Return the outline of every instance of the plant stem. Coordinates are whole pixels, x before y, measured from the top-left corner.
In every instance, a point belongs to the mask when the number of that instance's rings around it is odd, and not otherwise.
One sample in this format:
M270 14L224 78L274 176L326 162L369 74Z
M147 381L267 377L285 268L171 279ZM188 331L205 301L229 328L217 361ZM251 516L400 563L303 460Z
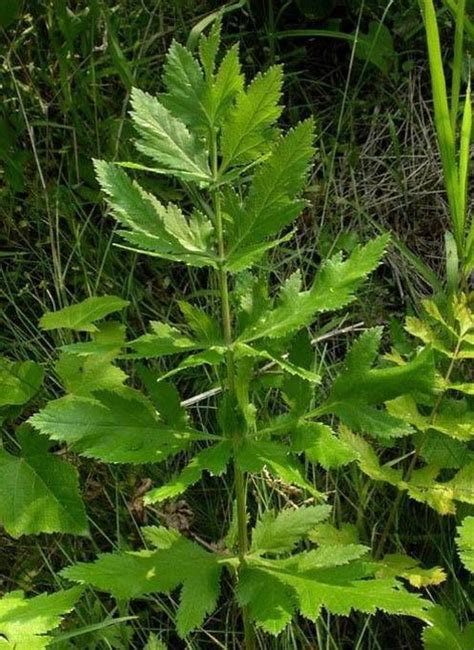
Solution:
M223 333L225 343L227 347L226 359L227 367L227 390L235 396L235 365L232 347L232 322L229 295L228 276L225 266L225 244L223 228L220 191L217 187L213 193L213 200L216 234L218 246L219 262L218 276L221 305ZM234 470L235 494L237 509L238 553L241 567L245 565L245 558L248 548L247 512L246 497L246 476L238 466L235 457L242 433L234 436L233 444L234 448ZM253 626L248 615L246 608L242 608L242 615L244 630L244 646L246 650L255 650L255 636ZM214 176L216 177L218 168L217 157L216 134L211 132L211 162Z

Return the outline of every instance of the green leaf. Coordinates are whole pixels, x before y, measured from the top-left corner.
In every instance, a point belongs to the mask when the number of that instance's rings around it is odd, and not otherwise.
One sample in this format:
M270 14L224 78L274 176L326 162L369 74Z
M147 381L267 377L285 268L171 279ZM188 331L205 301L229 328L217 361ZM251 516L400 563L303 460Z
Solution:
M188 415L185 409L181 404L181 397L175 386L170 382L160 381L160 373L152 370L141 365L137 365L137 371L138 375L145 386L148 394L156 407L163 421L167 424L176 426L187 426L188 420Z
M1 388L0 397L0 408L6 406L17 406L25 404L31 400L33 396L37 393L42 384L44 374L42 367L32 361L18 362L14 362L0 356L0 384Z
M240 605L246 607L258 627L271 634L278 635L291 622L297 606L297 599L287 586L271 573L265 573L256 569L245 568L240 572L237 590L237 599Z
M372 446L360 437L353 434L347 429L341 428L340 436L353 450L357 455L357 461L361 470L374 481L382 481L394 486L401 490L406 490L412 498L427 504L441 514L454 514L455 510L453 503L455 495L455 486L452 482L440 483L435 481L440 468L428 466L413 472L410 481L403 481L403 471L391 467L389 463L382 466ZM458 486L461 495L465 489L461 480ZM466 481L473 479L469 476Z
M135 352L137 357L146 358L158 358L172 354L181 353L202 348L204 346L184 335L177 329L168 324L155 321L150 322L151 329L151 333L143 335L128 344Z
M43 315L39 323L42 330L51 330L63 328L77 331L94 332L98 331L98 327L93 323L114 312L121 310L130 303L116 296L101 296L99 297L90 297L81 302L54 312L48 312Z
M412 360L401 365L384 368L371 368L373 361L373 351L378 348L382 332L382 328L373 328L363 333L352 347L346 358L343 371L339 375L333 384L329 398L329 403L342 402L346 400L360 400L367 404L379 404L394 399L402 394L419 393L433 393L435 385L435 371L433 357L429 349L424 349Z
M472 573L474 573L474 516L469 516L464 519L461 526L457 527L458 535L456 542L461 559L465 567Z
M336 413L346 425L358 431L364 431L379 437L395 437L409 434L413 431L406 419L397 417L393 409L388 412L373 407L403 395L417 392L433 393L435 385L435 372L433 356L429 349L424 349L412 360L393 367L381 368L371 368L377 355L383 328L373 328L363 333L354 344L346 357L343 370L334 381L327 402L323 405L329 412Z
M180 309L189 327L200 342L215 344L222 341L221 329L217 320L206 313L200 308L184 301L180 301L179 304Z
M437 566L427 569L419 567L419 561L403 554L391 554L383 557L381 561L382 566L377 573L377 577L385 578L390 577L401 577L405 579L414 587L418 589L430 586L436 586L445 581L447 577L445 572L441 567Z
M49 594L43 594L27 599L22 591L15 591L8 593L0 599L0 649L5 650L41 650L48 647L53 638L49 633L60 625L63 616L73 609L82 592L81 588L76 587L71 589Z
M340 439L332 429L328 426L318 422L301 422L297 427L293 440L293 448L298 452L303 451L308 459L314 463L318 463L326 469L336 468L344 465L354 460L356 456L354 452L344 441Z
M398 398L388 402L387 406L391 414L412 424L417 427L420 431L427 431L431 429L461 441L468 441L472 439L472 433L474 429L474 412L470 409L468 404L463 400L450 400L445 397L434 418L427 416L423 416L419 411L415 399L407 395Z
M321 546L337 546L358 543L358 534L356 525L344 523L338 528L329 523L322 523L315 526L308 536L309 540Z
M293 550L297 543L303 539L315 525L328 518L332 507L325 505L319 505L283 510L276 514L272 511L265 512L257 522L252 534L251 552L261 554L278 554Z
M144 253L153 253L166 259L182 261L195 266L213 265L213 253L210 242L213 228L209 220L197 212L188 220L176 205L170 203L166 207L151 194L142 189L138 183L132 182L128 176L119 166L103 161L94 161L97 177L113 214L117 221L129 229L118 231L121 236L132 244L142 247Z
M238 602L246 607L257 626L273 634L281 633L297 608L305 618L315 621L323 607L335 615L348 615L352 609L373 614L377 609L394 614L406 614L422 617L429 603L408 592L394 579L373 579L371 575L377 566L354 561L367 551L366 547L354 545L350 546L328 547L300 554L284 560L251 560L241 572L237 592Z
M179 475L161 487L153 489L146 494L144 500L147 504L159 502L167 499L176 497L186 491L186 489L200 480L204 471L208 471L211 475L218 476L222 474L225 470L232 453L232 445L230 441L224 441L201 451L196 455Z
M119 390L127 379L127 375L119 368L111 363L115 355L109 353L102 355L98 354L85 357L82 357L75 354L62 354L59 358L55 365L55 370L67 392L72 394L84 396L91 396L94 392L102 390Z
M307 369L294 364L290 361L265 349L256 349L251 346L241 343L236 343L233 347L236 359L246 358L247 357L267 360L272 362L290 375L298 376L312 384L316 384L320 382L321 378L319 375Z
M251 162L267 152L274 137L274 124L281 114L282 108L279 103L283 78L281 66L273 66L264 74L258 74L245 91L238 95L235 106L228 118L223 125L221 143L223 158L222 168L226 169L237 164Z
M236 458L239 466L242 470L255 473L260 471L265 467L285 483L290 485L293 484L309 492L314 496L321 496L311 483L304 478L303 469L299 462L291 456L290 450L283 445L275 442L253 440L247 437L242 443L236 454Z
M304 202L295 198L304 186L314 151L312 144L314 136L314 124L312 119L308 119L291 130L275 145L270 156L260 167L255 175L247 197L237 214L233 215L233 226L229 237L231 244L229 254L233 263L242 255L246 255L248 250L267 237L276 233L296 218L304 206Z
M348 399L346 402L341 401L336 403L331 406L331 411L336 414L345 425L358 432L365 432L382 439L387 438L395 438L408 435L413 433L413 429L405 422L401 419L394 417L382 409L372 407L361 401Z
M183 180L192 181L202 184L208 184L212 179L208 162L208 153L203 146L187 128L184 123L175 117L154 97L134 87L132 91L132 118L139 136L136 146L143 153L151 158L165 169L167 173Z
M28 534L51 533L59 532L80 535L88 535L88 525L84 506L80 495L77 471L72 465L63 461L58 457L48 452L48 442L26 427L21 429L16 433L22 448L19 455L13 455L0 448L0 472L2 479L0 486L0 519L7 532L14 537Z
M367 275L377 267L388 242L388 236L382 236L361 247L356 247L347 260L343 261L339 254L326 262L319 271L310 290L301 292L301 281L298 274L292 275L280 292L277 306L260 317L258 321L244 330L238 340L249 342L264 337L276 338L285 336L311 323L316 313L338 309L353 300L355 292Z
M102 591L109 592L121 601L157 592L169 594L182 584L176 622L179 636L183 637L196 627L202 625L207 614L211 613L215 607L219 593L219 585L221 569L218 556L208 552L196 544L174 532L158 529L154 538L160 540L160 549L152 551L128 552L102 555L92 564L81 563L63 570L62 574L70 580L90 585Z
M202 128L210 125L210 120L202 100L205 83L202 69L198 62L187 48L178 43L173 41L167 53L164 67L163 80L167 92L160 95L160 101L163 106L188 126L195 128Z
M175 429L160 422L152 405L142 396L131 391L124 394L104 391L96 395L94 399L70 395L48 403L42 410L30 418L29 422L39 431L54 440L68 443L72 450L86 456L112 463L137 463L160 462L168 456L186 448L191 440L215 439L209 434L201 433L185 427Z
M149 636L147 643L144 648L144 650L167 650L167 645L159 639L156 635L153 634Z
M469 623L462 631L453 612L438 605L436 605L430 609L425 618L430 625L424 629L423 634L424 650L471 650L474 646L474 623Z
M214 22L210 30L208 35L202 33L199 39L198 50L199 48L199 57L207 78L211 78L214 73L216 58L220 46L221 38L221 31L222 21L219 16Z
M204 92L204 101L207 111L210 116L210 121L213 126L218 126L225 120L232 108L235 98L242 92L244 84L244 78L241 72L241 67L239 59L239 48L237 44L227 51L219 67L213 83L207 86Z

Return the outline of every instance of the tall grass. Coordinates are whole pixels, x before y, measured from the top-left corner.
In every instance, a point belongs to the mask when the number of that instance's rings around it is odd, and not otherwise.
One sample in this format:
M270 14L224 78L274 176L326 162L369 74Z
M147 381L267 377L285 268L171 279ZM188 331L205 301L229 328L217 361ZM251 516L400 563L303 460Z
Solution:
M461 118L459 114L463 60L463 43L465 24L465 0L459 0L456 9L456 23L451 94L449 96L444 70L441 43L435 8L432 0L421 0L426 32L436 128L447 196L450 210L451 226L455 247L448 234L446 242L448 285L453 288L464 285L472 270L474 262L473 235L473 225L468 216L467 187L469 175L471 134L472 130L472 112L470 83L468 83Z

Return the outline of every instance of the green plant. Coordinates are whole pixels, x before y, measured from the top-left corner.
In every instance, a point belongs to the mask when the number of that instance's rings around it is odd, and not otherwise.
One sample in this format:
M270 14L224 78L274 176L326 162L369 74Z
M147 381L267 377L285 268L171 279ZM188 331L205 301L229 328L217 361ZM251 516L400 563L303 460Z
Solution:
M184 324L151 323L151 332L127 342L124 324L105 318L127 306L118 296L95 297L43 316L40 325L45 330L65 329L71 333L55 365L55 373L68 394L47 404L16 432L23 449L15 454L5 450L5 463L44 469L39 481L18 474L18 495L12 510L0 515L12 535L36 532L87 533L84 511L79 503L75 471L49 451L49 444L66 444L70 452L106 463L157 464L186 451L192 459L178 475L144 495L149 506L178 496L209 473L219 481L224 474L233 484L233 505L226 511L227 533L221 544L191 539L171 528L150 525L141 530L146 549L108 553L64 569L62 577L113 594L121 610L132 599L181 589L175 627L182 638L201 626L217 607L223 572L232 580L231 598L241 610L245 648L255 648L255 627L276 636L297 614L316 622L323 608L338 616L354 611L412 615L430 623L430 603L403 587L400 577L419 587L438 583L444 578L439 569L426 570L406 556L372 560L369 547L328 522L331 510L313 472L308 472L303 461L335 469L368 454L368 463L378 471L374 455L351 430L372 434L383 442L412 432L408 421L384 405L419 394L431 398L436 374L430 348L388 367L373 368L382 334L381 328L369 329L357 340L345 360L343 370L327 391L315 367L308 329L317 316L347 306L368 275L378 266L388 241L386 236L354 248L346 260L339 254L322 262L312 280L297 271L270 296L269 279L258 266L264 254L292 236L285 230L304 208L303 192L313 156L313 123L310 118L282 135L276 123L281 114L282 68L272 67L245 86L236 45L219 60L220 24L217 20L209 35L200 37L197 57L174 41L168 53L163 76L165 90L157 99L135 88L132 93L132 117L138 136L139 162L115 164L97 160L97 176L127 249L208 270L211 290L206 312L190 302L180 303ZM186 370L204 367L219 384L216 419L197 428L170 379ZM247 500L249 478L264 471L287 490L296 485L301 496L280 510ZM19 367L5 362L3 370L9 386L5 417L12 416L11 406L25 404L41 383L37 366ZM127 175L124 168L177 180L182 190L182 205L164 204ZM260 398L269 366L277 371L273 409L261 408ZM145 391L136 389L118 361L128 369L137 361L148 364L139 372ZM161 359L178 353L182 360L165 373ZM67 480L47 469L53 461L70 474ZM74 517L65 517L74 502Z
M445 77L440 39L435 8L433 0L421 0L421 4L426 33L433 97L435 122L444 178L450 213L452 233L448 232L446 238L446 261L448 285L451 290L464 289L474 267L474 224L469 214L468 187L472 133L472 107L470 82L467 86L461 120L459 114L459 108L461 101L461 85L463 62L463 41L466 17L464 0L458 1L456 9L456 27L454 43L454 58L452 68L452 86L449 94Z

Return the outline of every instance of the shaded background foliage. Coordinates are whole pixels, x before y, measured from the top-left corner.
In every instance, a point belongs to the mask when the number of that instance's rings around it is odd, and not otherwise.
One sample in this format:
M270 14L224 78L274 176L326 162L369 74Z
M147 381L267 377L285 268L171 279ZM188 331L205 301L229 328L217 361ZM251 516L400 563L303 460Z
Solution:
M186 41L193 27L223 4L218 2L182 0L77 1L8 1L0 6L2 102L0 106L0 307L1 311L0 352L14 358L51 362L58 339L40 332L37 326L42 311L58 308L93 294L116 293L132 302L128 317L137 335L151 318L173 320L176 298L183 294L199 299L203 282L199 272L188 272L114 249L114 225L104 212L90 159L97 157L111 160L130 159L133 134L126 114L132 84L150 92L158 92L158 72L171 39ZM310 271L314 264L339 248L349 252L357 242L388 228L395 240L385 265L352 308L351 323L390 324L395 335L399 332L398 318L427 291L427 278L439 269L447 214L433 126L423 30L417 1L349 0L250 0L228 5L223 34L229 43L239 40L244 64L249 76L277 61L285 64L286 124L314 113L319 133L318 154L308 195L310 206L299 221L297 235L290 248L274 253L264 265L279 278L287 277L296 261ZM137 538L136 526L149 518L139 499L147 477L135 469L113 470L80 460L86 498L100 549L114 539L118 545L133 546ZM54 584L54 569L79 552L81 543L67 539L25 538L17 543L3 535L0 562L2 589ZM406 503L397 528L397 541L426 561L441 555L452 573L458 571L451 542L454 523L444 522L412 503ZM360 648L419 648L419 624L375 618L360 637L364 621L322 622L334 632L340 647L353 648L352 639L361 638ZM390 507L392 496L389 492L374 502L362 489L354 468L327 477L328 489L335 491L337 503L369 538ZM212 512L225 507L226 497L214 494L211 483L203 493L196 489L188 503L181 502L158 514L159 519L190 528L197 520L214 540L223 534ZM346 347L343 336L326 341L320 356L331 372ZM461 581L454 580L444 598L463 616L469 606ZM165 180L152 180L149 187L165 198L180 199L180 188ZM124 632L116 630L87 647L122 647ZM78 617L88 622L101 619L101 606L91 598ZM199 394L201 385L191 376L182 381L182 395ZM295 646L290 633L274 647L305 647L303 629ZM440 11L441 26L449 34L454 26L447 7ZM196 412L205 421L208 405L205 401ZM46 388L51 396L58 389L52 377ZM152 628L157 622L143 617L143 629ZM210 640L202 637L194 647L206 647Z

